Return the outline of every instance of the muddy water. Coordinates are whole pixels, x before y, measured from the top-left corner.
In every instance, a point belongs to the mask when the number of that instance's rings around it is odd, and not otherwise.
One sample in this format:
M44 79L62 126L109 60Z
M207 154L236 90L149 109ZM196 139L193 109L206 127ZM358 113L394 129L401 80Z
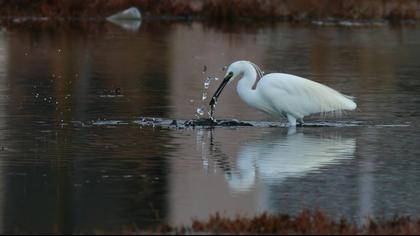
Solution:
M358 222L368 216L391 217L396 214L420 216L420 148L420 122L420 27L368 27L354 28L280 24L274 25L235 25L209 26L197 23L144 22L128 28L102 22L82 24L57 22L44 24L6 23L0 35L0 232L59 233L102 232L152 227L161 223L188 224L192 218L204 219L210 214L218 212L231 216L238 214L251 215L262 212L295 214L305 208L321 208L333 217L345 216ZM265 72L277 71L295 74L321 82L357 98L358 110L339 117L308 117L307 122L351 125L328 125L324 127L300 127L293 131L282 126L272 127L263 122L273 122L270 118L247 107L237 96L233 84L224 90L216 109L215 118L252 121L262 125L255 127L180 128L137 123L141 117L186 120L195 118L197 108L209 102L202 100L203 84L208 76L222 77L224 66L237 59L248 59L261 66ZM217 88L220 79L209 86L209 94Z

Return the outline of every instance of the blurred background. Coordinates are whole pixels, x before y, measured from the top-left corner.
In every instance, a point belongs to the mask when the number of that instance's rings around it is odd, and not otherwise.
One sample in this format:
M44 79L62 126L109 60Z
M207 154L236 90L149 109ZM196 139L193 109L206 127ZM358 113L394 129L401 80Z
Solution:
M218 212L228 216L244 215L249 216L264 212L295 215L303 210L319 208L333 218L345 217L354 222L363 222L368 216L389 219L396 215L419 216L420 130L420 29L418 24L420 1L412 0L296 0L292 1L280 0L164 0L66 1L0 0L0 233L40 233L130 232L152 228L165 223L176 225L190 224L192 218L205 220L211 214ZM167 120L195 119L197 107L207 108L208 100L202 98L205 80L210 76L223 77L224 67L239 59L251 60L267 72L285 72L318 81L356 98L358 110L339 117L314 115L308 118L308 122L330 121L331 127L303 127L293 131L285 128L245 127L180 129L157 126L142 126L137 123L141 116ZM239 99L233 82L223 94L216 110L217 118L262 122L273 120L269 117L250 108ZM121 22L107 22L106 17L132 6L138 7L143 19ZM211 82L208 93L213 93L220 81Z
M160 16L210 18L214 20L231 19L241 17L270 20L281 19L297 20L312 19L325 19L329 17L345 19L363 19L418 20L420 16L420 4L418 0L367 0L363 1L353 0L259 0L231 0L227 1L221 0L112 0L108 1L96 0L89 1L77 0L68 1L64 0L0 0L0 15L5 16L33 16L56 17L103 17L120 10L133 6L140 8L145 16L153 17Z

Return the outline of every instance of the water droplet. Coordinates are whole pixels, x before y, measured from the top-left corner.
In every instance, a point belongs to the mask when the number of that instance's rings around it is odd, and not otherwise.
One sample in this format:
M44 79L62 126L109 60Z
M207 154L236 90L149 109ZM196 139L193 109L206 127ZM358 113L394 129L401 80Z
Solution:
M206 107L201 103L208 98L208 90L212 81L216 80L216 82L219 78L211 76L209 76L205 79L204 80L203 84L202 97L200 104L199 102L199 107L197 108L195 116L197 117L195 118L201 118L205 113Z
M196 111L198 115L203 116L205 112L204 109L205 108L199 107L198 107Z
M211 77L208 77L204 82L204 89L208 90L207 89L209 88L211 81Z

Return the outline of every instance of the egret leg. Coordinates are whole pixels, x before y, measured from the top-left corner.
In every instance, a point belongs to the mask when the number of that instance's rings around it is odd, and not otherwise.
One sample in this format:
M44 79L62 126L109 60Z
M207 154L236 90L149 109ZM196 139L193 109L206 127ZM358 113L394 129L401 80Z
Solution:
M288 124L289 127L296 127L296 118L292 116L289 114L287 114Z
M298 121L297 121L299 126L303 126L304 124L303 118L299 118Z
M296 134L296 127L289 127L288 130L287 135L291 135Z

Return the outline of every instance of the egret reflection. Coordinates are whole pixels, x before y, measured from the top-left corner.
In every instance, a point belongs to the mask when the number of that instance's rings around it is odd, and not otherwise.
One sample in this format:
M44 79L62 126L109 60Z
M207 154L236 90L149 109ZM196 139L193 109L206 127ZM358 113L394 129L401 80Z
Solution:
M241 192L248 191L255 186L256 180L268 185L279 185L289 177L293 177L297 178L302 177L309 173L317 171L324 167L338 163L342 160L352 158L356 148L356 143L354 138L344 138L338 133L314 133L296 132L293 128L286 133L282 130L277 129L269 133L265 133L258 139L245 142L239 149L236 160L231 168L224 168L226 181L232 190Z

